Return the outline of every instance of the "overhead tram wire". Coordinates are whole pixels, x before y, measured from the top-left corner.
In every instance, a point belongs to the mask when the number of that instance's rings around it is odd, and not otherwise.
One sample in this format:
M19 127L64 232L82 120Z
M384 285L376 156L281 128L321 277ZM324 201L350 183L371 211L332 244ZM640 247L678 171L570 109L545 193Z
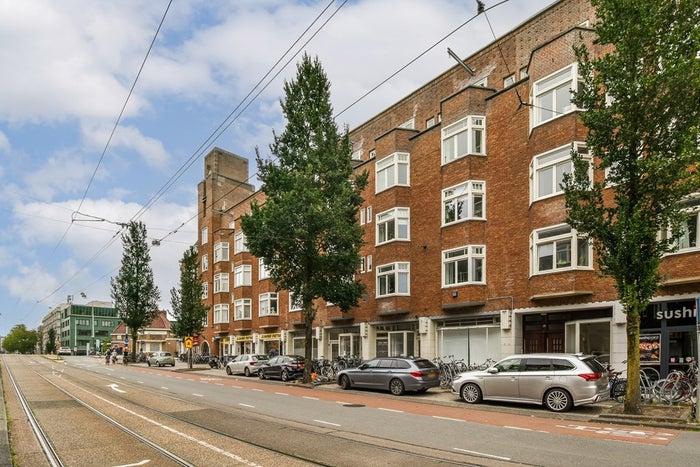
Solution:
M76 211L80 210L86 198L90 188L94 180L108 148L122 118L128 103L143 70L146 62L149 56L167 15L173 0L169 0L168 4L163 14L159 24L134 80L127 96L117 118L95 168L89 180ZM52 251L53 254L63 241L72 227L73 221L71 221L66 230Z
M307 33L319 20L335 1L331 0L328 4L271 67L267 72L253 87L249 92L197 149L193 153L190 157L153 196L134 217L137 218L155 204L160 198L192 165L197 160L204 155L206 151L243 113L286 67L299 53L308 42L314 38L320 31L338 12L347 2L347 0L343 1L330 16L303 45L299 50L292 55L289 59L247 103L246 102L255 91L289 53L292 49ZM194 216L184 223L189 222L197 216ZM239 109L238 114L234 116Z
M395 72L381 82L334 116L335 119L375 91L380 87L423 56L456 32L471 22L480 14L485 11L490 10L510 1L504 0L488 8L483 9L479 7L477 14L473 16L433 44ZM240 187L243 183L240 183L213 202L215 203L226 197ZM183 225L190 222L196 218L198 214L196 214L182 224ZM253 179L258 174L256 173L248 177L244 183ZM158 240L161 241L171 235L169 234ZM338 9L346 3L344 2Z
M227 124L226 123L242 105L246 100L284 58L289 52L304 36L330 7L336 0L331 0L328 4L316 17L312 22L270 69L251 90L248 94L199 147L188 160L171 178L131 219L132 221L137 219L155 203L174 183L203 153L213 142L221 136L221 135L242 113L281 72L284 68L280 69L268 82L239 113L236 118ZM37 303L43 302L52 296L64 287L71 281L90 264L96 260L108 247L112 245L123 228L122 224L120 230L81 267L70 278L63 282L49 294L43 298L37 301ZM311 37L311 38L304 43L304 47L314 37L316 36L325 25L348 1L344 0L342 3ZM181 227L195 219L196 215L182 223L178 228L169 233L161 239L155 241L159 242L171 235L178 232ZM286 67L299 52L298 50L284 65ZM157 30L156 37L162 25L165 18L165 13ZM155 40L155 37L148 51L149 54ZM126 102L119 117L120 120L126 104ZM72 217L71 224L76 220ZM131 91L133 91L136 81L135 81ZM83 199L84 200L87 193L87 188ZM80 213L78 208L74 213ZM105 219L103 221L116 223ZM172 1L169 1L168 10ZM106 152L107 145L102 155Z

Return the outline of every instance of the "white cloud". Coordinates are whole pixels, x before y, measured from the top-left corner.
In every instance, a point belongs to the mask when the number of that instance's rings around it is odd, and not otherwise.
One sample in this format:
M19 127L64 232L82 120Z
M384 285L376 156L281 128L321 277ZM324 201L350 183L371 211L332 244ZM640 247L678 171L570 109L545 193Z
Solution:
M0 132L0 153L5 152L3 153L9 154L11 149L9 140L8 139L6 135L1 131ZM0 173L0 177L2 175L1 171Z

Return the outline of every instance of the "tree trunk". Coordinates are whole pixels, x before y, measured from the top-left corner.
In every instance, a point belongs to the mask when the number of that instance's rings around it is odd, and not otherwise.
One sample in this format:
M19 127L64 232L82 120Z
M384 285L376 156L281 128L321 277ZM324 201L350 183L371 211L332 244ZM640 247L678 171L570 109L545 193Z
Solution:
M642 413L640 378L640 351L639 346L641 306L637 301L626 306L627 314L627 322L626 326L627 336L627 390L624 403L624 413L637 415Z
M312 382L312 378L311 376L313 368L312 361L312 336L314 315L312 305L308 304L304 311L305 323L305 357L304 372L302 382L307 384Z

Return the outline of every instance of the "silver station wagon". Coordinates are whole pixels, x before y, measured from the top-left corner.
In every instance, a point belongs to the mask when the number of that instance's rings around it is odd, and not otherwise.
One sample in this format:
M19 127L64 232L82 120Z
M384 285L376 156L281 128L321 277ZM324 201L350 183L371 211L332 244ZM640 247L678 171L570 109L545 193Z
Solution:
M594 357L577 354L525 354L507 357L486 370L472 371L459 374L452 382L452 393L458 395L466 402L472 404L479 403L483 400L514 402L543 405L551 411L562 412L569 410L574 406L590 404L606 399L609 395L607 371Z

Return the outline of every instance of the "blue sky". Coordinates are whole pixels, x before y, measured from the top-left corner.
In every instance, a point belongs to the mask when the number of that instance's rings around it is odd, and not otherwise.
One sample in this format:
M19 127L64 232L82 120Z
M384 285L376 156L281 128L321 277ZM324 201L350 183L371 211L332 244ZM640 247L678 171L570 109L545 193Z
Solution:
M285 128L278 103L283 94L283 80L294 79L299 55L304 52L319 58L331 82L332 101L341 125L356 126L456 64L447 54L448 47L464 58L494 40L487 18L498 38L552 2L540 0L484 1L487 11L461 27L478 12L476 0L356 0L352 1L274 0L133 0L111 1L77 0L0 0L0 264L0 336L21 322L34 330L49 310L74 296L75 302L110 301L110 277L116 275L123 252L117 224L139 219L146 224L150 239L161 239L161 245L151 249L152 267L161 295L161 308L170 310L170 289L179 285L178 263L185 249L196 241L196 184L203 178L202 157L215 145L250 159L251 182L255 184L255 147L267 156L273 132ZM390 79L359 102L353 102L394 74ZM223 123L229 127L223 132L215 131ZM153 37L157 37L145 62ZM301 40L284 55L300 36Z

